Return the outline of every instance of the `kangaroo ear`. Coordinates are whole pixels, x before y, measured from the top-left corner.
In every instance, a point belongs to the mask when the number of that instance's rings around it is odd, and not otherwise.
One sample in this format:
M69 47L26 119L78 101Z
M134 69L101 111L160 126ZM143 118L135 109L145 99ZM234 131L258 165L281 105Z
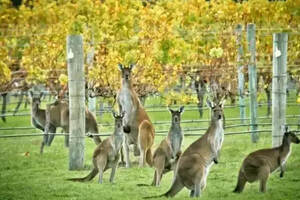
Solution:
M289 130L289 128L286 124L285 128L285 132L288 132Z
M122 119L125 115L125 111L122 111L120 116Z
M183 113L184 111L184 106L181 106L179 110L180 113Z
M225 98L221 100L219 104L220 107L223 108L224 108L224 107L226 100Z
M168 109L170 112L171 113L175 112L168 106Z
M119 63L118 66L119 70L122 71L123 69L123 65Z
M209 100L209 98L207 98L206 101L208 107L213 108L214 107L214 103Z
M135 64L130 64L129 67L131 71L135 66Z

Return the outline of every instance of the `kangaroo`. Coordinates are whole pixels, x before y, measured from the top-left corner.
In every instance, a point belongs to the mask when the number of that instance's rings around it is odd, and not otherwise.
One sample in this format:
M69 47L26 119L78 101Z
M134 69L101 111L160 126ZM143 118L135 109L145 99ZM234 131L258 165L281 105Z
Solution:
M40 149L40 153L43 154L44 145L51 146L53 140L57 129L59 127L63 128L64 132L67 133L69 132L69 110L68 102L64 100L58 100L51 104L48 104L46 110L40 108L41 99L43 95L41 92L38 96L34 95L32 91L30 91L29 94L31 98L31 103L32 107L31 112L31 121L33 126L43 131L44 131L43 141L42 141ZM91 112L86 109L86 133L98 133L98 128L95 116ZM89 136L93 138L95 143L98 144L102 141L99 136ZM66 146L68 146L69 137L67 134L65 141ZM53 134L48 135L49 132Z
M280 168L280 177L283 177L285 169L285 165L288 158L291 152L291 143L299 144L300 142L299 138L292 132L286 130L283 137L282 144L279 146L274 148L257 150L257 151L251 153L245 158L239 171L238 180L236 187L233 192L238 193L242 192L247 182L251 183L258 180L261 182L259 188L260 192L266 192L266 185L269 175L278 168Z
M113 116L115 119L115 125L113 134L96 147L93 154L93 163L94 167L92 170L86 177L82 178L76 178L68 179L66 180L84 182L92 180L98 173L99 171L99 183L102 184L103 180L103 174L107 169L112 168L112 170L110 176L110 182L112 183L114 179L115 173L117 168L120 155L120 150L122 146L124 134L123 133L123 125L122 127L123 122L124 112L121 113L121 115L116 115L113 111Z
M153 165L155 169L155 171L153 179L152 186L159 186L160 184L161 179L163 175L164 174L174 169L181 154L181 147L183 139L183 133L180 125L181 119L181 115L184 111L184 107L183 106L177 111L175 111L171 109L169 109L172 115L172 121L170 129L167 137L163 140L162 141L159 146L156 150L153 155Z
M153 125L151 121L143 107L136 93L133 88L132 79L131 73L134 66L133 64L126 68L121 64L118 65L122 75L121 88L116 98L119 106L119 111L125 111L125 115L123 119L124 130L125 136L125 140L123 146L125 156L126 168L130 167L129 150L129 145L132 144L134 145L134 156L140 156L139 161L139 166L141 167L145 166L146 161L151 167L152 163L152 155L151 148L154 142L155 132Z
M32 91L30 91L29 94L31 98L31 122L34 127L43 131L45 130L46 117L45 116L45 110L40 108L41 100L42 96L43 98L43 93L40 93L40 95L36 96L35 97ZM56 127L51 124L50 125L49 129L51 133L55 133L56 131Z
M51 125L55 126L56 127L61 127L65 133L69 133L69 106L68 101L64 100L58 100L53 103L47 105L46 114L46 121L44 139L41 145L41 154L43 151L44 145L47 144L50 146L54 138L55 134L48 134L50 130ZM85 113L85 117L86 121L85 130L86 133L98 133L98 128L96 119L94 115L86 108ZM99 136L89 136L93 138L96 145L102 142ZM69 144L69 135L65 135L65 144L68 148Z
M184 152L179 159L175 171L173 182L171 188L165 193L161 195L155 197L160 197L164 196L168 197L172 197L174 196L185 187L191 190L190 197L199 197L202 191L206 185L206 181L210 168L214 163L218 164L218 158L219 152L222 146L224 136L223 123L223 109L224 101L220 101L222 102L217 104L210 102L207 98L207 105L211 108L212 112L211 120L209 128L203 136L191 144ZM152 197L145 197L148 198L154 198Z

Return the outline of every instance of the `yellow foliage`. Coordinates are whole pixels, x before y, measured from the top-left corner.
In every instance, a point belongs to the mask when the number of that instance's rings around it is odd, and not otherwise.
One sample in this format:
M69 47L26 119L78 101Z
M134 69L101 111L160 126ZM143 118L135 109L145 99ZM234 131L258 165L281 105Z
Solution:
M4 62L0 61L0 85L5 84L7 84L11 79L11 72L7 65Z
M298 95L297 102L298 103L300 103L300 95Z
M67 85L68 81L68 76L64 74L62 74L59 76L59 80L60 84L64 86Z
M219 67L211 70L225 70L230 80L236 76L236 71L231 71L217 66L217 60L222 58L222 64L229 65L236 62L236 37L234 30L237 24L255 23L257 28L257 59L259 63L267 64L271 62L270 56L261 56L261 54L272 54L272 40L271 33L275 30L291 31L299 28L300 18L297 14L300 5L299 1L271 2L260 0L250 0L239 4L231 0L214 0L208 3L204 0L189 0L157 1L154 5L143 6L141 0L123 1L107 0L103 3L95 0L89 0L69 1L61 0L53 2L46 0L33 1L33 9L22 5L19 10L10 7L10 2L6 0L0 5L5 8L0 10L0 25L4 24L8 31L0 32L0 60L6 63L6 68L12 69L15 61L13 58L17 57L21 64L21 68L27 72L26 82L30 84L43 83L52 88L60 87L67 82L65 75L66 71L66 37L70 34L82 34L84 39L84 50L86 54L91 47L95 48L95 60L92 67L87 71L87 78L93 85L105 90L116 91L120 85L120 76L117 67L118 63L126 64L134 63L138 66L134 74L136 86L148 84L149 88L154 88L159 92L163 92L168 88L176 83L183 69L183 65L198 65L194 68L185 68L184 70L194 74L203 65ZM298 55L292 52L299 51L299 36L289 37L289 62L293 63ZM182 96L179 101L190 102L195 101L189 97ZM245 57L242 64L246 64L247 60ZM243 48L247 43L243 42Z

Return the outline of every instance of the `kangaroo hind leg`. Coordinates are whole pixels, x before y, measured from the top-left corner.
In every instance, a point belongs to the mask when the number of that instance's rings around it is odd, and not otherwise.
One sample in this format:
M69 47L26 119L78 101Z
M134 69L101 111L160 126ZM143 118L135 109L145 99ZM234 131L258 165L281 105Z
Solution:
M163 172L165 165L165 157L163 156L157 156L155 159L155 171L156 179L155 186L159 186L160 184L161 179L163 174Z
M107 162L107 157L104 155L99 155L97 159L97 165L99 172L99 184L102 184L103 182L103 174L105 170Z
M267 182L270 172L270 170L268 166L264 166L260 168L259 171L259 175L260 189L259 187L260 192L264 192L262 193L266 192L267 188L266 187Z

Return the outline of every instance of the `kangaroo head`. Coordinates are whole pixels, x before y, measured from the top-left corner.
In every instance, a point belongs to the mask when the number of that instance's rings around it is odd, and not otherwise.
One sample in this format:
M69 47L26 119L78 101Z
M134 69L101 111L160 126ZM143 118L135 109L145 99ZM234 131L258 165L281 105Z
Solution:
M32 102L32 106L35 107L39 107L40 103L41 103L41 99L43 95L43 91L42 93L39 94L41 95L35 96L32 91L30 91L29 94L30 97Z
M123 118L125 114L124 110L120 115L116 114L113 110L112 112L113 116L115 120L115 129L120 129L123 125Z
M224 116L223 109L225 101L226 100L222 100L217 102L213 102L211 101L207 98L207 102L208 108L209 106L212 112L212 116L211 116L214 121L223 119Z
M170 113L171 111L172 117L172 125L173 123L177 124L180 124L181 118L181 114L182 114L184 110L184 106L181 106L178 111L175 111L170 108L169 109Z
M286 140L293 143L298 144L300 143L300 139L296 136L296 134L290 131L288 131L284 133L284 137L283 140Z
M130 64L129 67L126 67L121 64L118 64L119 70L121 71L122 79L122 80L129 81L131 80L131 74L133 67L134 69L134 64Z

